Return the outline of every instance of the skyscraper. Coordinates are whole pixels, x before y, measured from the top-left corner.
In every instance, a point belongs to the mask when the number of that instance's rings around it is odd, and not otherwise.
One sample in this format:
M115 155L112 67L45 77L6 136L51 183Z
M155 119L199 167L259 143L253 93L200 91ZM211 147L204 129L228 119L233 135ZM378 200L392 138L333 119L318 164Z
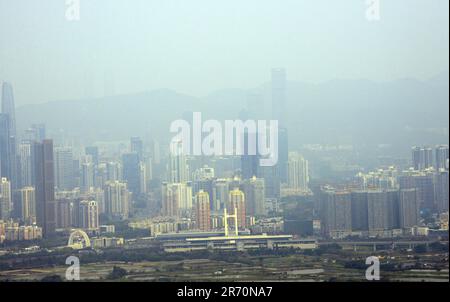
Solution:
M57 148L55 151L55 167L56 185L57 189L62 191L71 190L74 188L74 171L72 148Z
M16 137L16 128L15 109L15 105L12 85L6 82L3 82L2 89L2 96L1 113L6 114L9 116L9 121L10 135L14 137Z
M17 177L18 169L17 149L16 142L17 136L16 129L15 106L13 91L11 84L3 81L2 90L2 94L1 113L8 116L9 140L9 157L8 170L9 176L7 176L11 183L12 189L16 189L19 186Z
M401 228L410 228L418 225L419 219L419 200L418 193L416 189L400 189L399 218L399 224Z
M129 214L129 205L130 201L129 198L130 194L127 188L127 184L122 182L116 181L110 181L106 183L104 189L105 211L108 216L113 219L127 219Z
M98 206L96 201L81 201L79 207L80 207L79 212L79 227L83 229L90 230L95 230L99 228Z
M370 190L367 195L368 205L368 228L369 232L374 232L381 231L389 229L388 222L388 205L387 192L380 190Z
M140 170L141 172L140 166L139 155L136 153L127 153L122 155L123 175L123 180L127 183L128 189L133 195L133 199L136 199L141 193L141 183Z
M9 115L0 112L0 177L4 177L10 179L11 179L11 150L10 143L11 143L10 136L10 124L9 119L10 121Z
M353 191L351 194L351 205L352 227L352 231L368 231L369 228L368 223L369 220L368 215L368 200L367 191Z
M442 171L437 172L435 179L435 191L436 205L438 213L442 213L450 211L449 210L449 173L450 172L441 170Z
M243 192L237 188L235 188L229 192L229 197L227 211L234 214L236 208L237 214L237 219L238 227L244 229L242 228L246 228L246 211L245 196Z
M0 178L0 220L7 220L11 217L12 207L12 200L11 185L10 181L6 178Z
M244 138L244 152L241 158L241 165L242 179L249 179L255 176L258 176L259 159L258 150L258 142L257 138L258 134L255 132L250 133L246 127L243 134ZM250 150L249 145L253 143L255 147L256 145L256 150Z
M130 149L131 153L137 153L138 155L140 160L143 160L144 148L143 142L141 138L137 137L131 137L130 142Z
M441 145L436 147L435 154L435 163L436 171L438 171L442 169L444 170L448 170L449 168L449 146L447 145Z
M195 201L195 212L196 222L198 229L202 230L203 231L207 231L211 230L211 226L210 203L210 197L208 193L202 190L196 194Z
M81 177L80 188L82 192L90 192L95 186L95 166L90 156L87 156L81 164Z
M32 187L25 187L19 190L19 201L18 201L20 205L19 218L23 221L30 223L30 222L35 221L36 217L36 210L35 189Z
M29 141L23 141L18 147L19 171L20 186L21 188L35 185L34 184L34 175L33 158L32 143Z
M241 188L244 194L245 198L246 211L246 215L254 216L258 216L258 217L266 215L265 202L265 184L264 179L260 178L253 177L250 179L244 180Z
M347 191L338 191L332 188L325 188L321 190L320 203L320 213L322 229L325 236L335 237L337 238L344 237L352 233L352 206L351 193Z
M43 228L43 237L49 237L55 232L56 224L56 212L54 188L54 169L53 146L53 141L47 139L40 142L35 142L34 146L35 172L35 191L37 224Z
M309 176L309 172L308 161L304 159L301 155L296 152L289 152L288 171L288 186L290 189L294 189L302 191L308 191Z
M180 183L188 181L189 177L187 163L185 155L183 151L183 144L180 140L176 142L173 142L170 146L170 151L169 174L169 182L176 183Z
M412 161L414 169L415 170L421 170L429 168L433 166L433 150L429 147L413 147L412 150Z

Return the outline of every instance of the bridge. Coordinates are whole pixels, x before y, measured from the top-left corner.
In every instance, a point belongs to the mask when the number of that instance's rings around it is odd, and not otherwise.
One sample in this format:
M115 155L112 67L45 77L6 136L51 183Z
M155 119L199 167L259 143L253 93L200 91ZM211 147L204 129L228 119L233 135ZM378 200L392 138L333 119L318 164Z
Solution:
M428 247L429 244L437 242L444 243L448 244L449 241L439 241L433 240L435 241L425 240L422 241L418 240L401 240L397 241L393 240L389 241L383 241L380 240L376 241L328 241L318 242L318 246L325 245L337 244L344 247L352 246L354 251L357 251L357 246L371 246L373 249L373 251L377 251L377 249L386 250L390 249L394 249L401 246L411 249L418 245L425 245Z

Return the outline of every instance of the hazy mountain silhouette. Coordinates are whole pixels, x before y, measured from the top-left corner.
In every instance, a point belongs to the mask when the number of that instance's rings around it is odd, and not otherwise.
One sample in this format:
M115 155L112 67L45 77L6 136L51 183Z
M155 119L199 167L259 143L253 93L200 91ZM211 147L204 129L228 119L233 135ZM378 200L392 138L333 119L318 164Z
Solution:
M317 84L308 84L296 82L288 82L288 111L290 143L293 147L303 143L331 143L384 144L403 145L448 143L449 105L448 72L444 72L426 81L407 79L388 82L376 82L365 80L335 80ZM247 109L249 118L266 118L270 117L271 99L270 83L250 90L238 89L221 90L202 98L181 94L171 90L162 90L94 99L49 102L44 104L23 106L17 109L18 123L22 129L33 123L46 122L49 134L61 131L91 141L117 139L126 139L133 135L151 135L159 139L170 138L169 126L172 121L181 117L188 118L193 111L201 111L204 119L212 118L220 120L238 118L241 111Z

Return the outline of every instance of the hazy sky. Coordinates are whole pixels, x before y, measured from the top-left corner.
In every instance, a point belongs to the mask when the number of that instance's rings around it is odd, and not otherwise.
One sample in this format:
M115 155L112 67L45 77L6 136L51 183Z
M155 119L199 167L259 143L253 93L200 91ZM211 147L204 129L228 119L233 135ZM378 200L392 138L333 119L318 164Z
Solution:
M17 105L63 99L69 99L107 94L135 92L160 88L168 88L192 95L201 96L222 88L252 88L269 80L271 67L287 67L289 80L315 82L338 78L364 78L382 81L407 77L425 79L449 68L449 0L381 0L381 19L377 22L370 22L365 18L366 0L80 0L81 12L80 21L70 22L65 19L66 0L0 0L0 80L10 81L14 86Z

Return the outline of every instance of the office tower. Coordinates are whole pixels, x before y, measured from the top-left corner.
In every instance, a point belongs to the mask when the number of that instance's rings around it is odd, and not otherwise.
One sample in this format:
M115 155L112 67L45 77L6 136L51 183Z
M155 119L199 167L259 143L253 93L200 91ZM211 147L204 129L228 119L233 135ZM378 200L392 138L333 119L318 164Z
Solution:
M388 203L387 194L385 191L377 190L370 190L367 195L368 213L368 228L369 232L388 230L389 229L388 212Z
M289 152L288 169L288 188L298 190L304 192L310 190L308 189L309 177L309 172L308 161L304 159L301 155L296 152Z
M74 177L73 156L71 148L57 148L55 151L55 171L56 185L57 189L61 191L66 191L74 189Z
M229 192L229 197L227 209L228 213L230 213L234 214L236 209L237 214L237 218L238 228L245 229L247 224L246 223L246 205L245 196L243 192L237 188L235 188Z
M148 182L147 177L147 166L144 162L140 162L139 164L140 184L140 192L143 193L147 193L147 186Z
M15 106L13 91L11 84L3 81L2 89L1 114L8 115L8 121L9 141L7 145L9 149L9 159L7 171L8 175L2 177L6 177L10 180L12 189L17 189L19 184L18 183L17 175L18 171L17 158L17 149L16 142L17 136L16 129Z
M153 174L153 162L152 158L148 156L148 157L145 158L143 163L145 167L145 179L146 183L145 184L146 188L146 192L150 191L152 186Z
M10 179L11 179L11 150L10 143L11 145L10 125L10 121L9 115L0 112L0 177L4 177Z
M90 192L95 186L95 167L90 157L87 157L81 164L81 177L80 188L82 192L87 193L85 192Z
M56 210L54 188L54 169L53 146L53 140L44 140L41 142L35 142L33 149L35 162L35 191L37 224L43 228L43 234L44 238L52 236L55 231L56 225Z
M2 89L2 96L1 113L9 116L9 123L10 135L14 137L16 137L16 128L15 109L15 105L12 85L6 82L3 82Z
M413 147L412 150L412 159L414 170L423 170L429 168L433 166L433 151L431 148L427 147Z
M229 181L226 179L216 179L218 180L214 181L214 186L215 198L213 198L213 203L214 203L212 207L214 211L220 211L225 208L228 203L229 191Z
M241 187L245 197L246 215L259 217L267 215L265 208L265 184L264 179L253 177L248 180L244 180L244 181Z
M99 151L97 146L87 146L89 147L85 147L85 153L86 155L91 157L92 158L92 162L94 165L98 165L99 163Z
M449 168L449 146L447 145L441 145L436 147L435 154L435 165L436 171L440 171L441 169L448 170Z
M128 190L131 191L134 201L141 193L140 169L140 164L139 157L137 153L127 153L122 155L123 176L123 180L127 183Z
M12 200L11 185L10 181L6 178L4 178L4 177L0 179L0 220L8 220L11 216L12 208L13 210L12 204Z
M98 206L96 201L88 201L84 200L86 201L81 201L79 207L79 227L86 230L97 230L99 226L98 210Z
M438 213L444 213L449 211L449 173L448 171L440 170L440 171L436 173L435 180L435 189L436 205Z
M105 208L106 214L110 217L114 219L127 219L129 214L130 193L127 188L127 184L122 182L116 181L110 181L105 184L104 191Z
M258 138L257 140L258 133L254 132L250 133L247 128L244 131L244 152L241 158L241 167L242 179L249 179L253 177L258 175L259 160L260 160L258 149ZM249 147L253 145L256 147L254 151Z
M20 187L26 187L33 186L34 182L33 166L32 151L32 143L28 141L25 141L18 145L18 149L19 167L20 167L19 171Z
M368 231L369 229L368 220L369 222L368 215L368 195L367 191L352 191L351 194L351 205L352 227L352 231Z
M108 162L106 165L106 179L109 181L116 181L121 180L121 167L120 163L114 162Z
M321 191L320 202L321 224L324 235L332 237L344 237L350 234L352 230L351 197L351 193L347 191L337 191L330 188L326 188Z
M19 217L22 221L30 223L30 222L35 221L36 217L36 210L35 189L32 187L25 187L21 189L20 189L18 194L19 198Z
M410 228L418 225L420 216L419 211L419 197L417 189L400 189L399 210L399 224L401 228Z
M172 142L170 146L170 151L169 174L169 182L176 183L180 183L188 181L189 179L187 163L185 155L183 151L183 144L180 140L176 142Z
M211 226L210 203L210 197L208 193L201 190L201 191L196 194L195 200L195 204L196 216L195 214L196 220L197 228L203 231L209 231L211 230Z
M131 137L130 142L130 152L138 154L139 158L139 160L143 160L144 147L143 142L140 137Z

